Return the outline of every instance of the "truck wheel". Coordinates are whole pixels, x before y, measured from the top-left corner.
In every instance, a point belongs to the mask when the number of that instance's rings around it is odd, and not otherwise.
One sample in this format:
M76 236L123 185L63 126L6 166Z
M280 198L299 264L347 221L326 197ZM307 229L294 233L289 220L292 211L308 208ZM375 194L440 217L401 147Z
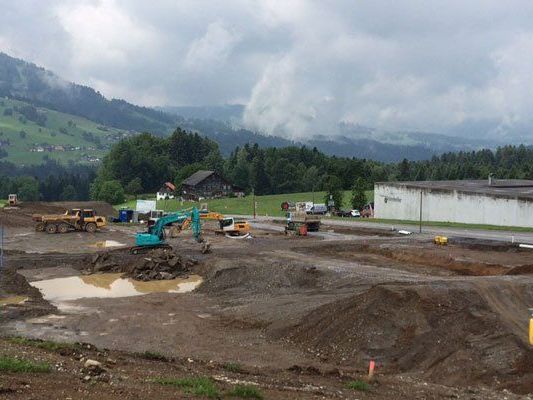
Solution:
M47 224L46 227L46 232L50 234L55 234L57 231L57 226L54 224Z
M86 232L91 233L95 233L97 228L96 224L94 223L87 223L85 226L85 228Z
M58 226L58 232L62 234L67 233L69 229L69 226L65 223L63 223Z
M45 229L45 224L42 222L38 222L35 226L35 230L38 232L43 232Z

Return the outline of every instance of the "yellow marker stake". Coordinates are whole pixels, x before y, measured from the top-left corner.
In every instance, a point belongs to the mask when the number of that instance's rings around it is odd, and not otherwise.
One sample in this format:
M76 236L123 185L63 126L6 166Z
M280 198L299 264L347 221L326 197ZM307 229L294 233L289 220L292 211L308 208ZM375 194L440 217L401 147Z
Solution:
M533 344L533 309L529 309L530 318L529 323L529 341L532 346Z

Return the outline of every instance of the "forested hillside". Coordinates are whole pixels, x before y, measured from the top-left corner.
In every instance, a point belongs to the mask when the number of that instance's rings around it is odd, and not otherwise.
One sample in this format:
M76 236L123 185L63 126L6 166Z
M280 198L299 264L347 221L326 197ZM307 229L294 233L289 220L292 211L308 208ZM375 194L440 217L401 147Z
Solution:
M63 113L40 107L35 107L31 103L3 98L5 99L0 99L0 159L4 159L20 165L38 164L48 159L58 160L67 163L95 164L99 162L113 144L122 139L133 135L135 133L98 124L85 118Z
M30 63L0 53L0 97L6 97L31 102L35 106L40 106L65 113L83 117L98 123L125 130L140 131L149 131L155 134L165 134L171 131L175 125L175 117L150 108L136 106L125 101L117 99L109 100L92 88L68 82L62 79L53 73Z
M50 161L42 166L19 168L7 162L0 163L0 197L5 197L8 192L22 192L25 199L59 200L64 199L86 199L90 194L93 198L119 202L127 194L153 193L166 181L173 181L179 186L184 178L201 169L216 170L249 193L253 188L257 194L270 194L327 190L333 188L350 190L357 181L367 189L372 189L374 182L381 181L479 179L486 179L491 172L498 178L533 179L533 149L523 146L505 146L494 151L486 150L471 152L447 153L427 161L404 161L397 163L387 163L364 159L329 156L314 148L292 146L281 148L262 148L257 145L247 145L236 148L224 159L216 142L178 128L171 136L164 138L148 134L142 134L127 138L114 145L105 157L97 172L94 168L75 166L65 167Z
M64 166L55 161L49 160L42 164L33 166L20 167L8 162L0 162L0 199L6 199L10 193L16 193L21 200L29 201L42 200L46 201L69 200L87 200L90 196L89 190L91 182L96 178L96 168L92 166L76 165Z
M427 161L410 161L406 159L398 163L386 163L365 159L329 156L314 148L292 146L281 148L262 148L257 145L238 147L227 158L223 158L216 143L179 129L168 139L145 135L125 140L114 146L100 168L97 184L114 179L123 187L130 186L133 180L140 179L143 192L155 191L165 180L173 180L178 186L184 178L201 169L217 170L236 185L248 191L254 188L257 194L271 194L323 190L332 183L343 189L350 189L358 178L362 179L366 188L371 189L376 181L419 180L484 179L493 172L497 178L533 179L533 149L522 146L505 146L494 151L486 150L471 152L447 153Z

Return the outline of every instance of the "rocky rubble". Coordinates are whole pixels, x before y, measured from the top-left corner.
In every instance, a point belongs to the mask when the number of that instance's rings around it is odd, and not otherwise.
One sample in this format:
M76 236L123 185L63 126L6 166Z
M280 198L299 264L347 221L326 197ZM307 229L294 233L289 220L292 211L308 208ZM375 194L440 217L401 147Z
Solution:
M189 272L193 266L197 264L196 260L181 255L169 249L155 249L141 258L136 258L135 260L127 259L122 260L111 256L109 253L102 253L98 254L93 258L90 273L105 272L124 272L123 276L137 280L144 281L173 279Z

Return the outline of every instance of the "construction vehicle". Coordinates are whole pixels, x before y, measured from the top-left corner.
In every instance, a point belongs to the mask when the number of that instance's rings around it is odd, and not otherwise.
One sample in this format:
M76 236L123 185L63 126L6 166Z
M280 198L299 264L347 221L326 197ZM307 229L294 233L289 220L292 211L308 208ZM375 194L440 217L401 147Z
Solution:
M372 202L367 204L363 207L363 208L360 213L360 216L363 218L373 218L374 216L374 202Z
M305 225L305 232L314 232L319 231L321 223L320 217L312 214L308 214L307 207L305 202L299 202L294 204L294 206L289 207L288 211L286 214L286 222L285 231L286 235L289 231L300 232L300 228Z
M72 209L67 211L63 214L56 214L44 215L34 214L31 219L36 223L35 230L41 232L45 231L50 234L59 233L65 233L72 230L79 231L84 231L90 233L94 233L99 228L105 227L107 224L106 218L102 216L97 216L94 210L90 209Z
M217 234L222 234L232 236L244 236L250 233L250 227L249 223L245 220L241 219L237 219L233 217L226 217L219 220L220 230L215 232Z
M8 203L10 207L16 207L18 205L18 201L17 194L9 194L8 197Z
M232 236L243 236L247 235L250 231L250 225L246 220L233 217L226 217L222 214L214 212L209 212L206 210L199 211L200 219L205 220L215 220L219 222L219 230L215 231L216 234L220 234ZM191 220L187 218L180 227L180 231L186 229L191 225Z
M180 211L158 218L154 225L148 226L147 232L138 232L135 237L135 246L130 249L131 253L136 254L155 248L173 248L166 243L165 227L175 224L183 224L186 220L190 219L190 224L194 238L200 243L204 241L201 236L201 230L200 213L195 207L190 211Z

